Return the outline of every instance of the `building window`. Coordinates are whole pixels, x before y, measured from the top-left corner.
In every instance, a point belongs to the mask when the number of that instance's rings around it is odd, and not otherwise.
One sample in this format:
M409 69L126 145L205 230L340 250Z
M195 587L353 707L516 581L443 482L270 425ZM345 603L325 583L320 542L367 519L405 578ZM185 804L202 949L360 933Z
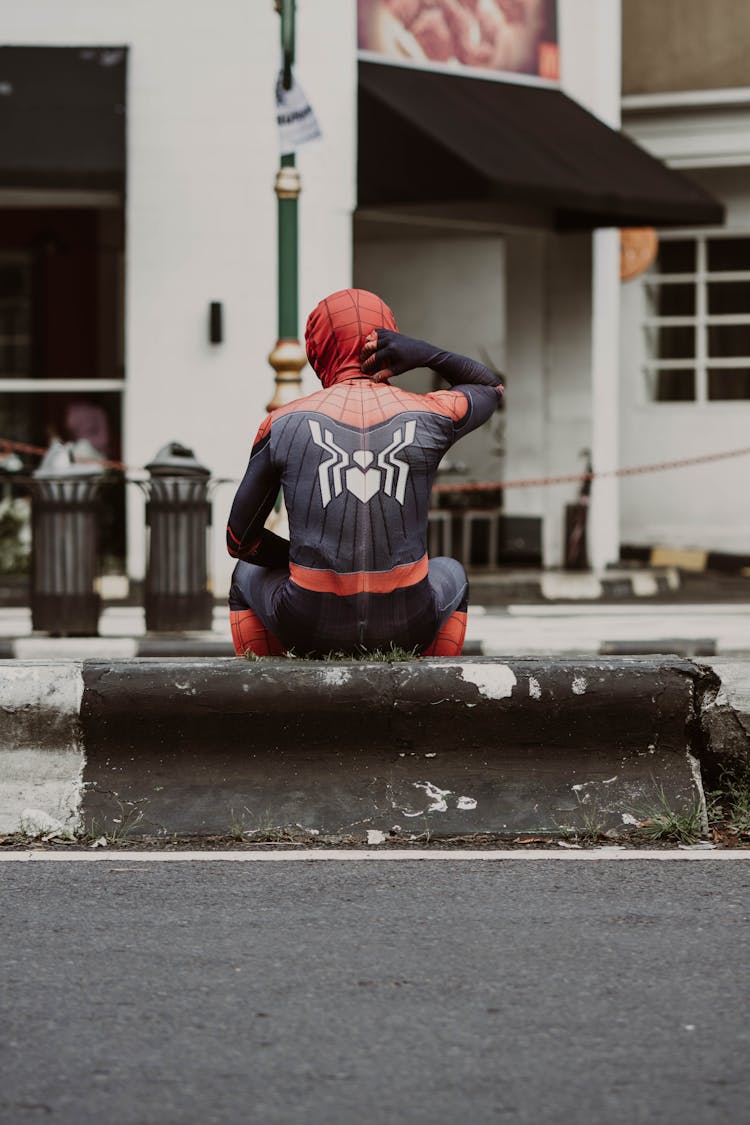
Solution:
M661 235L657 261L644 277L646 358L645 369L649 400L659 402L707 402L741 400L750 401L750 236L715 234L706 235Z
M27 253L7 253L0 251L0 377L22 377L30 374L31 351L30 346L31 322L31 255Z

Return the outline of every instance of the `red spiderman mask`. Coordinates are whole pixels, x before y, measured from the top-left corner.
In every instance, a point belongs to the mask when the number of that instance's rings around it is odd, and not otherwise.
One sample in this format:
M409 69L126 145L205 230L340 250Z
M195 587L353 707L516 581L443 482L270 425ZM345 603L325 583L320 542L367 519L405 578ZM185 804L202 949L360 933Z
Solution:
M375 329L397 330L395 319L389 307L375 294L359 289L345 289L337 292L323 299L308 317L305 334L305 343L308 360L325 388L346 380L362 376L360 355L368 335Z

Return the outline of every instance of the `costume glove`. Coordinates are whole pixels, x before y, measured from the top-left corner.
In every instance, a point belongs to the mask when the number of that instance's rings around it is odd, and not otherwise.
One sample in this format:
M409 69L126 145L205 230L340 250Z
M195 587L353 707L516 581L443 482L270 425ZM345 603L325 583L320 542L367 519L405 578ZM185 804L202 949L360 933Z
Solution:
M366 340L359 359L363 373L373 376L374 381L381 382L419 367L429 368L442 376L451 386L471 384L502 387L502 379L494 372L479 362L458 354L438 349L426 342L386 329L372 330Z

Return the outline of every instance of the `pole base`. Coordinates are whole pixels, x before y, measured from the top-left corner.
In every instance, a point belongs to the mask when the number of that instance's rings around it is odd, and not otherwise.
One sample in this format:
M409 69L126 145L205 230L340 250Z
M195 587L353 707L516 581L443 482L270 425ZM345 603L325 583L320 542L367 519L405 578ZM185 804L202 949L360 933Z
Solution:
M146 592L144 600L146 632L166 632L211 631L213 623L213 596L208 592L181 595L154 593Z
M274 370L276 386L273 398L267 405L267 411L271 412L300 397L302 389L301 372L307 361L306 353L297 339L283 339L278 341L267 359Z
M55 636L97 636L101 604L100 596L96 593L74 594L42 594L32 591L31 598L32 630Z

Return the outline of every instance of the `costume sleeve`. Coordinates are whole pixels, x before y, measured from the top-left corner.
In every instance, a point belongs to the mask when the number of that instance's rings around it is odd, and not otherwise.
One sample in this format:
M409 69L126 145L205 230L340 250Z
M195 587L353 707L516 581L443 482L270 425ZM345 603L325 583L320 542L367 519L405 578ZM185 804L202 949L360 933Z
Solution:
M437 349L429 358L425 365L440 375L453 387L470 385L492 387L497 393L495 401L496 405L503 393L503 382L501 376L478 361L462 355Z
M368 335L360 356L361 370L376 381L382 381L420 367L426 367L441 375L452 386L479 385L495 387L502 393L503 379L499 374L478 361L462 355L438 348L428 342L386 329L375 329Z
M504 392L503 379L499 374L480 362L459 354L437 348L425 341L409 337L391 330L377 329L368 336L360 358L362 371L378 382L419 367L429 368L446 380L452 387L451 391L435 392L427 396L432 399L439 412L449 416L454 422L454 440L461 438L487 421L500 403Z
M434 401L441 413L446 414L454 421L454 441L458 440L479 427L490 418L497 408L501 399L502 387L479 385L459 385L450 390L433 392L425 396Z
M288 542L264 528L264 524L274 505L281 485L280 474L272 462L270 444L271 430L269 417L261 426L252 449L248 465L233 502L227 527L227 548L230 556L261 566L279 568L288 565Z

